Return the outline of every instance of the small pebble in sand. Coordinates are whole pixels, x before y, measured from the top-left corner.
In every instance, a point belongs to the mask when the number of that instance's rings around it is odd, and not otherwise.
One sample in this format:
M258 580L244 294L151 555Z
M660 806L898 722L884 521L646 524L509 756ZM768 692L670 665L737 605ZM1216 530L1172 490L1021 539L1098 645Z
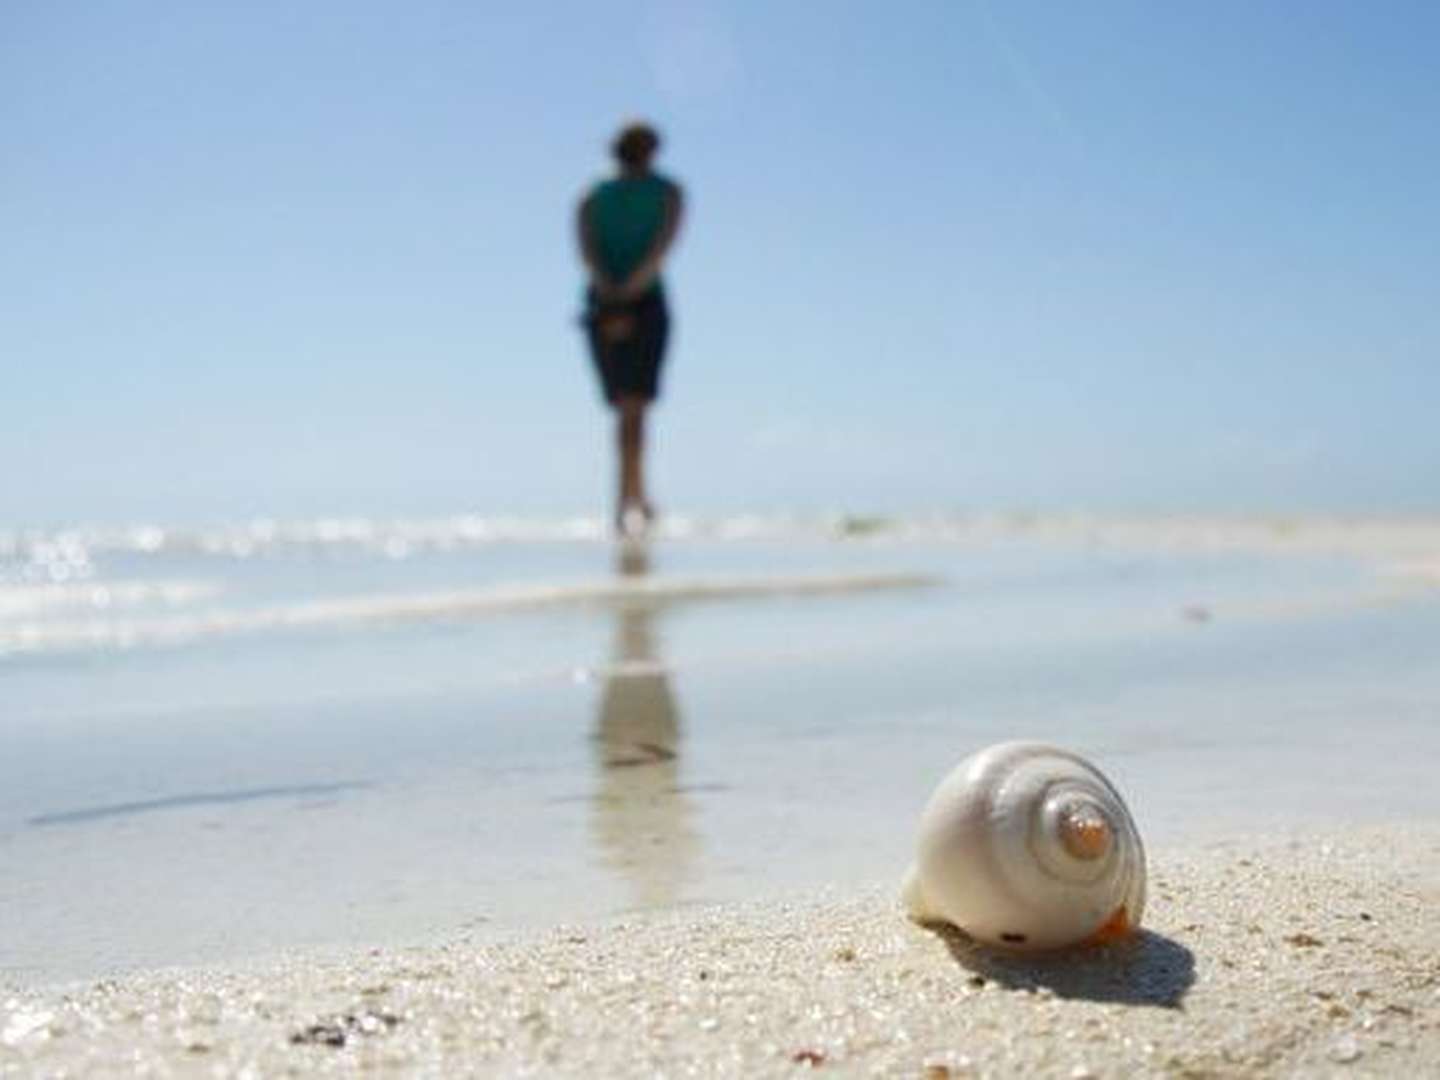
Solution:
M347 1040L345 1029L337 1023L312 1024L290 1036L290 1042L295 1045L323 1045L335 1047L343 1047Z
M398 1016L385 1012L367 1011L356 1014L348 1014L332 1019L314 1023L291 1035L290 1042L294 1045L323 1045L337 1048L345 1046L352 1034L371 1036L390 1031L401 1022Z
M957 1080L961 1077L973 1075L974 1065L969 1057L953 1052L945 1052L926 1059L922 1065L922 1080Z
M1347 1035L1340 1038L1330 1049L1329 1056L1332 1061L1341 1064L1349 1064L1359 1059L1362 1055L1362 1051L1354 1036Z
M811 1067L818 1067L824 1064L826 1057L823 1051L811 1049L802 1049L794 1052L791 1056L791 1061L797 1064L802 1064Z

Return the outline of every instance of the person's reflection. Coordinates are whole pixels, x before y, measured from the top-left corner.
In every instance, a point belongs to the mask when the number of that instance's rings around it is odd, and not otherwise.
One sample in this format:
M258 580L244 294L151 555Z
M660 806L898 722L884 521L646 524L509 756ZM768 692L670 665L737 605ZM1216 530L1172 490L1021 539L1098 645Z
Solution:
M596 758L599 776L592 827L603 858L631 881L637 907L669 906L676 902L692 873L700 842L691 822L693 808L678 786L680 740L680 721L667 672L657 658L653 607L644 599L622 600L616 611L614 661L604 672L595 735ZM648 574L648 551L628 544L621 551L618 572L629 577Z

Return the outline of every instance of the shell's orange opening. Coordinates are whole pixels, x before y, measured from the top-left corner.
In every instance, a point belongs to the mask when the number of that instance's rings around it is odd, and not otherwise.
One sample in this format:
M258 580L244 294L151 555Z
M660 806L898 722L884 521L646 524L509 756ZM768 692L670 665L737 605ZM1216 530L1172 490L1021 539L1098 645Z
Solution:
M1095 931L1087 941L1088 944L1106 944L1115 942L1129 936L1136 928L1130 921L1126 907L1122 905L1116 910L1104 924Z

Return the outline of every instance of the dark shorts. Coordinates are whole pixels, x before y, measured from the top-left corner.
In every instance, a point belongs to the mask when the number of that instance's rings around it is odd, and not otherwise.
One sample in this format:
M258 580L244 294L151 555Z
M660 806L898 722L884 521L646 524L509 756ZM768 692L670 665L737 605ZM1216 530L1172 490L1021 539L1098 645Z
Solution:
M619 304L599 304L592 296L584 321L593 361L606 399L613 405L621 397L637 397L651 402L658 397L669 328L669 315L663 292L657 289L638 300Z

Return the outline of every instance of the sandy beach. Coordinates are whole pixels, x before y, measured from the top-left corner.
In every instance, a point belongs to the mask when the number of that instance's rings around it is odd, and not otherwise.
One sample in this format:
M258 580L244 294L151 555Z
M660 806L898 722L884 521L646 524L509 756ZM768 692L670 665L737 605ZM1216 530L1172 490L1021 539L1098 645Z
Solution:
M829 1074L932 1078L970 1076L1387 1076L1430 1073L1440 1055L1440 828L1415 826L1358 829L1152 853L1152 898L1144 932L1127 944L1033 959L1011 959L909 924L878 884L854 896L836 888L808 900L671 911L481 945L465 938L411 949L293 954L240 966L166 970L39 992L11 992L0 1012L0 1075L264 1076L333 1074L617 1076L621 1075L784 1076L814 1070Z

